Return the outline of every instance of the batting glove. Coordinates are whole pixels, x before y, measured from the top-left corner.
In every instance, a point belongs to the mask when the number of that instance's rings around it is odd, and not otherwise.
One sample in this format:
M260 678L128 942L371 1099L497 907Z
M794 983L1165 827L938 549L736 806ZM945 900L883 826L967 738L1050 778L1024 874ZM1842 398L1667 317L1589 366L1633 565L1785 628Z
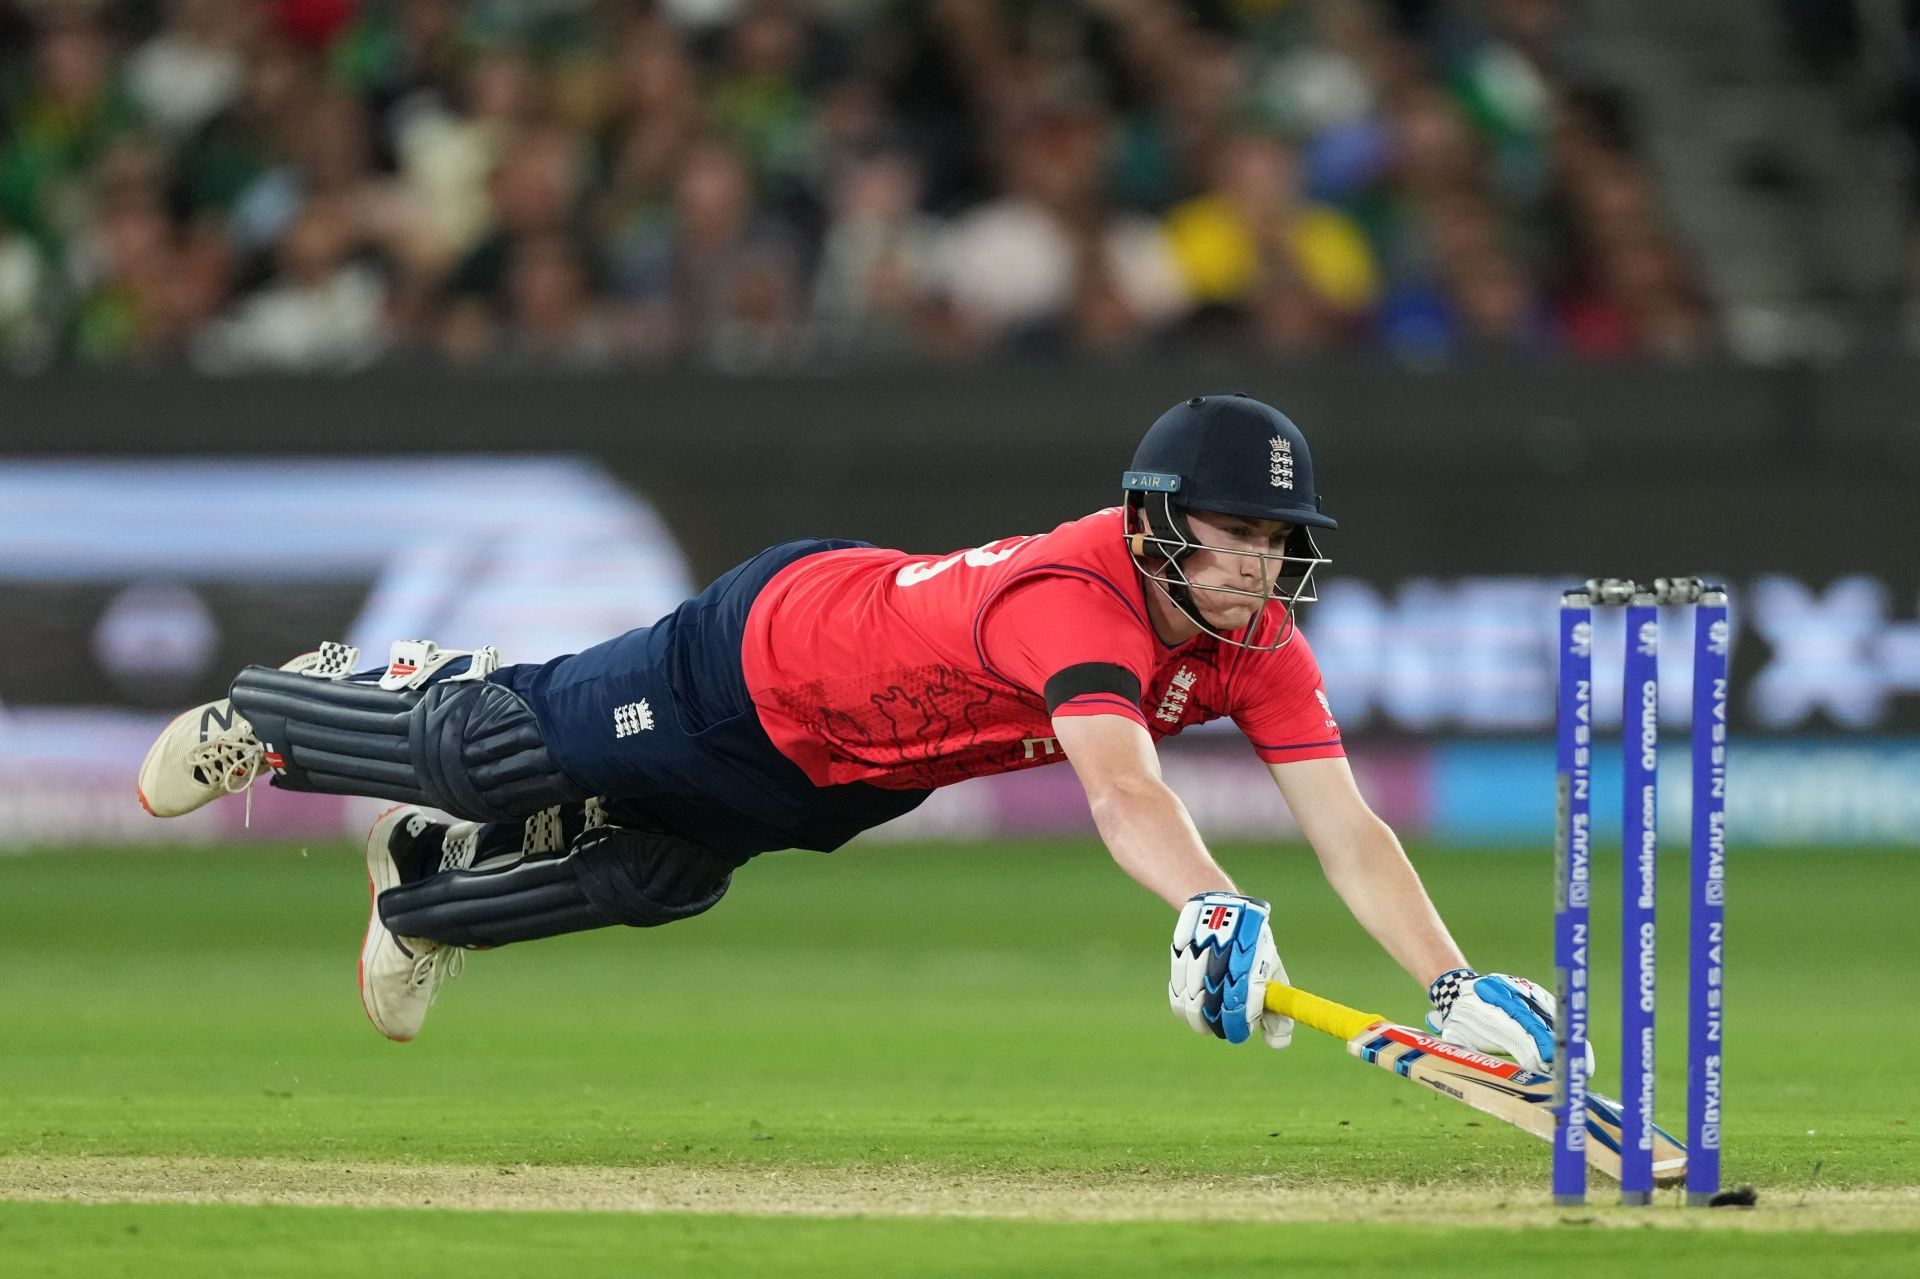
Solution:
M1531 980L1504 974L1483 975L1466 968L1444 972L1428 989L1434 1009L1426 1018L1429 1027L1445 1041L1482 1053L1507 1056L1530 1071L1549 1073L1554 1062L1556 1002L1554 996ZM1592 1042L1586 1044L1587 1071L1590 1078L1597 1069Z
M1270 905L1262 900L1226 892L1209 892L1192 897L1183 907L1173 935L1169 996L1172 1010L1193 1029L1237 1044L1246 1041L1256 1028L1269 1047L1280 1049L1290 1046L1294 1020L1265 1010L1264 998L1269 980L1288 981L1269 928Z

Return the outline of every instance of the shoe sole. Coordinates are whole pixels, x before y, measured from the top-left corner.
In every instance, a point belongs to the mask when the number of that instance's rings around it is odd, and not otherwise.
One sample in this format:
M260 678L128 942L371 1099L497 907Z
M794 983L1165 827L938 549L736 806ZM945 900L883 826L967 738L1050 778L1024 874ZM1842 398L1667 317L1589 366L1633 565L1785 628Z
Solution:
M370 915L357 967L357 978L363 1009L370 1023L384 1036L397 1043L411 1042L412 1036L394 1036L382 1028L369 999L365 972L376 948L387 931L379 916L377 902L380 893L397 885L394 862L387 849L396 816L416 806L401 804L383 811L369 831L365 847L369 889Z

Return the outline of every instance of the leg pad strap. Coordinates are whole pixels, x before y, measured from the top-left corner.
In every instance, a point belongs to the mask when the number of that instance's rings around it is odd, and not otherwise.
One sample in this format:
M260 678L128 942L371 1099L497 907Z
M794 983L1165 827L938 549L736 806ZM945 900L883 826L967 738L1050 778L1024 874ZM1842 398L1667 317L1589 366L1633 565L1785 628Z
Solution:
M647 928L699 915L717 903L730 886L731 866L699 846L670 835L604 825L583 832L563 857L530 857L497 869L448 871L383 892L377 902L381 918L392 932L459 946L495 946L617 924Z

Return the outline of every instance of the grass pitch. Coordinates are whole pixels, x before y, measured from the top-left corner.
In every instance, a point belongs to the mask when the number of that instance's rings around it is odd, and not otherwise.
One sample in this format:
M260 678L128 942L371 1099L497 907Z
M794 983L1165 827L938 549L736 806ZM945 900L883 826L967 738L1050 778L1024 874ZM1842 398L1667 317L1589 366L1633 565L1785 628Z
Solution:
M0 1273L12 1274L333 1274L360 1267L565 1264L579 1273L673 1273L1160 1273L1186 1259L1345 1269L1355 1257L1417 1251L1421 1269L1495 1274L1643 1266L1774 1273L1903 1273L1920 1227L1915 1024L1888 1011L1913 980L1907 939L1919 900L1911 853L1763 852L1736 857L1730 879L1726 1183L1760 1187L1757 1211L1620 1211L1598 1178L1590 1210L1546 1208L1547 1146L1346 1057L1337 1043L1303 1029L1287 1054L1201 1041L1171 1019L1161 994L1169 914L1086 841L783 854L756 861L711 916L660 930L612 930L473 956L414 1045L387 1044L363 1021L352 977L366 905L357 849L38 853L0 860ZM1425 1000L1334 901L1305 849L1223 849L1222 859L1250 889L1274 898L1276 934L1294 980L1340 1000L1416 1022ZM1545 854L1415 853L1431 892L1475 963L1551 979ZM1684 922L1675 908L1663 937L1662 1123L1683 1125ZM1601 1086L1615 1090L1616 933L1596 908ZM1683 901L1684 858L1663 865L1668 903Z

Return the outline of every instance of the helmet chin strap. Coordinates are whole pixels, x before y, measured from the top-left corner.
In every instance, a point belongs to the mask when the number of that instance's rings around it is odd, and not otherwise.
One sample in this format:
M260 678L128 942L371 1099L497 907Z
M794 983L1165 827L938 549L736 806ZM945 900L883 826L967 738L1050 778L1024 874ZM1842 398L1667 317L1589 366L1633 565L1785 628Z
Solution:
M1193 598L1189 583L1178 563L1199 548L1190 535L1190 528L1183 519L1177 519L1169 494L1162 493L1164 526L1179 538L1179 547L1171 552L1160 550L1169 570L1178 575L1178 581L1169 583L1150 573L1144 575L1180 613L1203 631L1213 633L1200 615L1197 603ZM1134 537L1135 554L1143 558L1148 539L1144 532ZM1143 501L1142 508L1142 521L1150 530L1151 522L1147 519Z
M1197 603L1193 600L1190 588L1185 582L1171 584L1151 574L1144 574L1145 577L1174 608L1201 631L1210 634L1216 634L1199 614Z

